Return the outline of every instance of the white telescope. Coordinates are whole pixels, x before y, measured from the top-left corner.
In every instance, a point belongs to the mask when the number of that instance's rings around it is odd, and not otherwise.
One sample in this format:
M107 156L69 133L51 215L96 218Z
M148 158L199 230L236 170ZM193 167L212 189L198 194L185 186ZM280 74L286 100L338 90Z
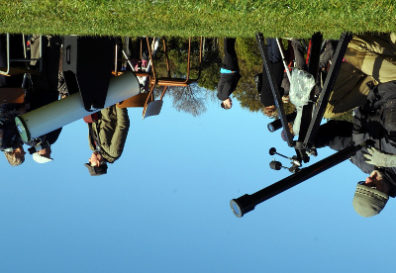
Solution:
M41 136L79 119L96 112L100 111L102 109L98 109L92 112L86 111L81 97L79 93L76 93L64 99L50 103L39 108L16 117L15 120L17 128L23 142L27 143L30 140ZM127 72L120 76L112 78L110 81L104 108L111 106L119 102L134 96L140 93L139 83L135 75L131 72Z

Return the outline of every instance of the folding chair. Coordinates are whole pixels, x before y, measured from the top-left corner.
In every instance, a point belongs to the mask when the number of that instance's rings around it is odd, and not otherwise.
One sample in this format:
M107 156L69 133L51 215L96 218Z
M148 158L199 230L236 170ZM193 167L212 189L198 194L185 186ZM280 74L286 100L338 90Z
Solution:
M153 92L144 92L139 94L121 102L116 105L120 108L139 107L143 107L145 113L147 106L147 104L153 101L154 97ZM122 58L126 60L128 65L131 70L138 78L139 82L143 85L145 85L147 80L149 82L152 63L150 61L144 71L136 71L129 59L129 58L124 50L121 50ZM119 58L118 57L118 46L116 43L115 50L115 59L113 75L118 76L124 72L117 71ZM154 55L157 49L156 42L156 38L154 38L151 45L149 46L153 55ZM140 40L140 59L142 59L143 53L143 47L142 40Z
M160 113L163 103L163 97L170 86L178 87L182 86L187 87L191 84L196 82L199 80L201 72L202 56L202 50L203 38L200 37L199 53L198 74L196 78L190 78L191 62L191 37L189 38L188 43L187 65L186 78L175 78L171 77L170 65L167 50L167 44L165 38L162 38L163 51L165 56L166 63L167 77L158 77L153 59L156 49L155 45L156 41L154 38L151 44L150 39L146 36L146 42L149 55L149 60L148 69L145 71L136 71L128 59L124 51L122 51L123 56L128 62L130 69L139 77L148 77L149 81L150 89L148 93L142 93L117 104L117 107L123 108L128 107L143 107L142 117L144 118L157 115ZM154 100L154 90L156 86L162 87L162 92L159 100ZM140 56L142 56L142 42L140 45ZM115 60L115 68L119 63ZM118 74L117 69L112 74ZM115 52L118 52L117 47Z
M158 115L160 112L163 104L162 100L169 86L170 87L188 87L189 85L198 81L200 77L202 65L202 51L203 37L200 37L199 52L198 74L196 78L190 78L191 58L191 44L192 38L190 37L188 41L187 68L186 74L186 78L175 78L171 77L170 67L169 63L169 59L167 53L167 46L166 41L163 37L163 48L166 60L167 72L167 77L158 77L156 72L152 53L150 48L148 45L149 56L151 61L153 65L152 70L152 77L150 81L151 86L150 93L151 95L156 85L163 87L161 95L159 100L155 100L148 103L149 97L148 95L143 111L143 118L151 116ZM147 44L149 44L149 40L147 37L146 40Z

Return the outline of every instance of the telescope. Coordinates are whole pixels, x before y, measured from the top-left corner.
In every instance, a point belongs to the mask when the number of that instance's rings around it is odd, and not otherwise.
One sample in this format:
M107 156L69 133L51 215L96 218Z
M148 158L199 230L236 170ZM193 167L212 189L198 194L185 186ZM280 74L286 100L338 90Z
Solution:
M253 210L255 206L287 190L316 175L344 161L352 156L364 146L369 145L366 143L353 146L344 149L316 163L304 168L297 172L265 188L250 195L246 194L229 202L234 214L238 217L241 217L245 214Z
M281 119L276 119L268 124L267 127L270 132L274 132L282 127ZM289 122L294 121L295 118L297 113L295 112L289 113L291 114L286 115L286 119L288 123Z

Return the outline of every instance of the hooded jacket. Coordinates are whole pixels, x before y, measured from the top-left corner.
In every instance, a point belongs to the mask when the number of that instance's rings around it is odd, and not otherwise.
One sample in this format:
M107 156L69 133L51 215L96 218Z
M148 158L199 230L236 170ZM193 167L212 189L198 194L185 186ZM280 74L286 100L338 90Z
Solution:
M378 85L371 90L364 105L355 110L352 123L344 121L330 121L320 127L315 140L316 147L328 146L338 151L352 145L356 145L368 140L373 142L372 146L384 153L396 155L396 143L395 138L396 118L393 116L396 115L396 80ZM368 152L365 146L349 159L354 164L367 174L378 168L365 162L364 154ZM382 168L380 169L383 174L385 179L391 186L390 196L396 197L396 166L389 168Z
M91 151L98 151L108 163L112 163L120 157L123 151L127 136L130 124L127 109L123 108L123 109L117 107L114 105L105 109L101 110L98 120L88 124L89 130L89 143Z

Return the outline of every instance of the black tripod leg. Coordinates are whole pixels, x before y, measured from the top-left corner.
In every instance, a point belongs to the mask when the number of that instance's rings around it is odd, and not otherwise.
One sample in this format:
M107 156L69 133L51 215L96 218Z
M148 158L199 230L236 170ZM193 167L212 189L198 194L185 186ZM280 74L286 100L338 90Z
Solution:
M363 144L349 147L334 154L308 167L302 169L298 172L287 177L251 195L246 194L236 199L231 200L230 204L233 211L236 216L241 217L248 212L254 209L256 205L257 205L289 189L324 171L344 161L353 155L365 145L367 145L364 142Z
M305 162L309 162L309 158L306 152L306 147L302 144L307 134L308 129L311 121L312 120L313 104L312 102L309 102L303 109L299 132L299 136L298 140L296 144L296 151L299 158ZM318 82L319 66L321 46L322 44L323 38L322 34L318 32L313 35L311 39L311 43L309 59L308 66L308 72L314 76L316 82ZM311 92L311 100L313 96L314 89Z
M336 49L329 72L326 78L322 92L321 92L310 124L306 135L304 141L303 146L307 147L311 145L312 141L315 137L326 108L330 94L334 87L335 82L339 72L342 61L347 48L347 46L352 37L352 33L345 33L341 35L341 36Z
M291 146L293 145L293 138L288 128L288 124L284 110L283 105L278 87L275 83L272 73L269 66L269 59L267 53L265 49L264 40L262 33L256 34L256 39L258 43L259 48L263 63L263 72L265 72L263 76L267 77L270 88L274 98L275 105L278 111L279 117L281 121L282 127L285 129L287 140L288 145Z

